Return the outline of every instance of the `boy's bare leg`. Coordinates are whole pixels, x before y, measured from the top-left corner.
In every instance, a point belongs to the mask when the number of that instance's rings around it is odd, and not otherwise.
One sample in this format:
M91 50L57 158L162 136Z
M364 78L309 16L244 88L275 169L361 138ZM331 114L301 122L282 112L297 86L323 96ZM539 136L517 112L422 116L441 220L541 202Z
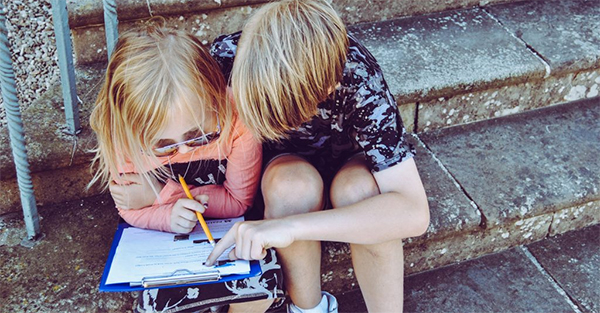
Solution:
M230 304L229 308L228 313L238 313L236 312L245 313L252 313L256 312L257 313L261 312L261 313L266 311L274 301L273 299L265 299L263 300L259 300L240 303Z
M356 275L369 312L402 312L403 308L403 292L404 266L402 240L396 240L388 242L374 245L351 245L352 260Z
M403 307L403 281L404 277L402 240L399 239L378 244L368 245L351 244L351 250L354 269L369 312L401 312ZM342 167L333 180L331 188L331 200L334 208L352 204L379 194L379 189L373 176L367 167L362 157L352 159Z
M265 204L265 220L321 210L323 206L323 183L320 175L316 169L305 160L299 157L290 155L277 158L268 165L262 179L262 192ZM285 285L293 303L300 308L307 309L317 306L321 299L321 283L320 276L321 246L319 241L297 241L284 249L277 249L278 255L283 267Z

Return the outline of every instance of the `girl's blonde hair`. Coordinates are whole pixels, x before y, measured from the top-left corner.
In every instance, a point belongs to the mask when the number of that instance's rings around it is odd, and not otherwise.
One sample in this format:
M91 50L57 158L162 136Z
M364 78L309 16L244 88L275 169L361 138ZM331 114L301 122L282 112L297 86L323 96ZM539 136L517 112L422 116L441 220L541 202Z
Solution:
M302 124L317 114L317 105L327 97L331 88L341 81L348 48L348 39L345 26L331 5L323 0L284 0L267 4L257 11L249 20L244 28L238 44L238 49L231 76L232 91L240 116L255 136L261 140L279 140L286 137L286 132Z
M157 26L148 26L146 29L121 35L109 62L104 83L100 91L90 118L90 123L97 136L98 141L92 165L96 172L89 186L100 180L106 187L111 179L118 177L119 171L128 164L132 164L138 173L151 174L164 179L167 174L160 161L152 152L152 148L169 120L168 116L177 110L188 113L196 117L199 128L203 129L200 124L208 114L217 115L223 128L216 147L229 138L233 115L231 107L227 102L226 84L219 66L203 47L198 39L186 32Z

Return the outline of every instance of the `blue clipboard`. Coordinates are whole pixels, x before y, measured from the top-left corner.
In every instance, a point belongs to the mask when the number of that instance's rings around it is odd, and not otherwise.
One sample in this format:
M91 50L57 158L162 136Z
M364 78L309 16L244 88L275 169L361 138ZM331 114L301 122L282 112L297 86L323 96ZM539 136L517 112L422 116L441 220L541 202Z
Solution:
M210 275L215 272L191 273L187 273L187 275L179 275L167 276L159 278L161 282L158 286L154 284L146 287L142 284L135 286L128 283L120 283L107 285L106 282L115 253L123 232L125 228L132 227L128 224L123 222L118 225L104 269L99 288L100 292L118 292L137 291L146 289L161 288L169 288L202 285L229 281L242 279L259 275L262 273L260 266L259 261L254 260L250 262L250 272L243 274L235 274L223 276L218 276ZM182 279L183 276L187 279Z

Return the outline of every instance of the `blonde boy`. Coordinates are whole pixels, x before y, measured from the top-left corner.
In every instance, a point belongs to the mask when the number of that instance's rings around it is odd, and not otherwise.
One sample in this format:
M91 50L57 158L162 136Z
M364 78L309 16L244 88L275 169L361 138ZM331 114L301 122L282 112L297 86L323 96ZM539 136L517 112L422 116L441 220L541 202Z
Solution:
M264 5L247 23L243 32L219 37L210 51L230 79L231 90L242 119L254 135L263 141L265 165L261 188L265 204L264 220L238 224L217 245L209 259L209 264L230 245L236 245L230 256L245 259L261 259L267 248L276 247L284 268L286 287L293 303L288 309L292 312L337 312L337 303L333 296L320 291L320 241L350 242L354 269L369 311L376 312L398 312L402 310L403 276L403 258L402 239L423 234L429 223L428 203L413 157L413 150L404 139L405 132L396 105L376 61L370 53L347 32L343 23L329 4L320 0L285 0Z

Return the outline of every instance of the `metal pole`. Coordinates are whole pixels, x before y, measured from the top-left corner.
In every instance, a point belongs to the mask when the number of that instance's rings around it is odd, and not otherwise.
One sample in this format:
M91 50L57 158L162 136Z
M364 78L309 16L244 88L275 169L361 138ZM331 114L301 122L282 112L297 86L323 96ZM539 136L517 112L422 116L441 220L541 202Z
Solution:
M69 135L77 135L81 130L79 116L77 92L76 88L74 67L73 60L72 44L70 34L70 30L68 22L68 14L66 4L66 0L51 0L52 9L57 49L63 96L65 113L68 130Z
M116 5L116 0L103 0L104 18L105 28L106 42L108 59L110 59L118 38L118 23Z
M5 108L8 121L8 127L13 157L16 168L17 178L26 227L29 240L34 240L38 238L41 233L40 229L39 218L36 205L27 157L23 127L18 99L16 95L16 85L10 49L10 44L7 37L6 18L7 11L3 3L0 3L0 84Z

